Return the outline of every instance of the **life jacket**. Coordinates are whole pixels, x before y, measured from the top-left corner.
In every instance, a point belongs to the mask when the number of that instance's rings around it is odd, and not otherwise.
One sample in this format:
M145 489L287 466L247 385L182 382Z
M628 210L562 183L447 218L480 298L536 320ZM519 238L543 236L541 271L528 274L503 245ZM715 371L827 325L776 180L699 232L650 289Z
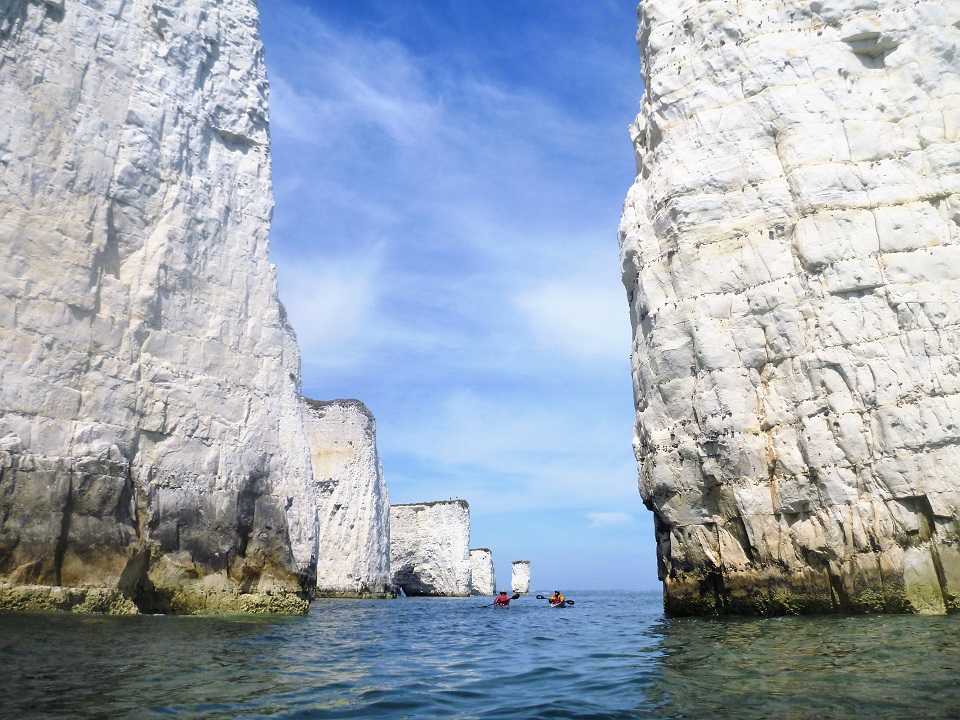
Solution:
M559 604L565 601L565 597L560 593L556 593L548 599L551 604Z
M508 606L511 598L506 595L498 595L493 602L497 605L504 606Z

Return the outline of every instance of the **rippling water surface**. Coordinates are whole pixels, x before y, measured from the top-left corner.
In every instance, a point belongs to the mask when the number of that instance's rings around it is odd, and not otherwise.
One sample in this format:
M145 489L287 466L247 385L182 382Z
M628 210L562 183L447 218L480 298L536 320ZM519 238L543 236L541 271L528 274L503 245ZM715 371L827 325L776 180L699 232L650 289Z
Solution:
M392 601L316 600L309 616L277 618L101 617L52 614L0 615L0 716L8 718L739 718L960 717L960 616L936 617L889 616L752 619L664 619L658 593L569 593L577 605L556 611L530 596L513 602L507 611L481 606L485 599L399 599Z

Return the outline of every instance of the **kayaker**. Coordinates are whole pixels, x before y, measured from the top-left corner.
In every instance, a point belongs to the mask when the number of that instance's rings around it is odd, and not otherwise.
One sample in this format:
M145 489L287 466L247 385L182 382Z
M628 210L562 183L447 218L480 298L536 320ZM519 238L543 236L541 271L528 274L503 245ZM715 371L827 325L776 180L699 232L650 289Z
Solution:
M559 590L555 590L554 594L549 598L548 597L548 602L552 605L557 605L562 603L565 601L565 597L561 593Z
M507 595L507 591L500 591L499 595L495 597L494 603L493 604L499 607L508 607L511 599L511 597Z

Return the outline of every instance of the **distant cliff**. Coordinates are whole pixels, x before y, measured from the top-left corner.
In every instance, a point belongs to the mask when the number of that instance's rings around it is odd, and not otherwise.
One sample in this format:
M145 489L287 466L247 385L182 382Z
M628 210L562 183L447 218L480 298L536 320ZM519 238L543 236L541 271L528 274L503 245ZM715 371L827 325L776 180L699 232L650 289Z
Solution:
M518 560L512 562L511 569L511 586L514 593L518 593L525 594L529 593L531 578L530 560Z
M469 504L463 500L391 505L390 510L390 564L393 581L406 595L429 596L468 596L471 590L470 527Z
M635 442L643 500L653 510L665 606L673 614L839 611L940 612L960 609L960 483L956 471L960 456L960 5L952 0L841 2L759 0L729 4L676 0L645 0L640 6L640 42L645 93L633 133L638 175L624 208L620 236L623 273L634 331L633 376L637 415Z
M162 0L36 2L6 0L0 20L0 496L0 581L0 605L159 611L305 611L316 547L315 508L307 484L311 470L300 410L298 349L280 303L267 247L272 201L264 63L255 0L208 3Z
M486 548L470 549L469 553L471 570L470 591L472 595L492 595L496 593L496 579L492 552Z
M384 597L394 595L389 566L390 512L389 498L376 446L375 419L363 403L355 400L314 401L305 399L304 411L307 438L310 445L313 471L312 487L316 500L318 519L318 551L316 577L316 594L325 596Z

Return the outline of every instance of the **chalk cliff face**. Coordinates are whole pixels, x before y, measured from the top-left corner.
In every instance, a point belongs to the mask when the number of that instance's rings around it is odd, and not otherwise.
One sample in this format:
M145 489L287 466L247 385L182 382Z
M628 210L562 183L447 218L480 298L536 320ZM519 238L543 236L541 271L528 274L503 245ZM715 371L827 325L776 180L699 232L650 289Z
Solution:
M496 593L496 582L492 552L485 548L469 550L471 573L470 587L472 595L492 595Z
M311 452L313 479L311 486L314 493L318 516L318 551L316 577L316 594L325 596L382 597L394 595L390 579L389 561L390 543L389 521L390 513L389 497L376 447L375 419L364 404L356 400L315 401L306 399L304 403L305 429Z
M85 603L86 587L107 588L121 608L188 612L218 610L306 610L303 594L315 561L315 508L306 484L311 469L300 410L298 350L277 295L267 244L272 205L265 76L255 0L208 3L185 0L102 0L51 2L1 0L0 11L0 423L0 579L15 584L13 603L29 604L32 584L36 604L61 607ZM52 592L40 586L75 586L81 590Z
M666 610L681 613L853 610L936 612L960 609L960 479L960 165L960 5L952 0L901 2L893 0L754 0L729 4L674 0L645 0L640 6L640 41L645 92L634 132L638 176L624 207L620 236L623 274L634 328L633 375L637 412L635 441L642 497L654 513Z
M452 596L466 596L470 595L471 565L469 550L470 524L468 502L461 500L395 505L390 506L390 564L393 582L407 595Z
M513 592L518 593L525 594L529 593L530 585L530 560L519 560L512 562L511 583Z

